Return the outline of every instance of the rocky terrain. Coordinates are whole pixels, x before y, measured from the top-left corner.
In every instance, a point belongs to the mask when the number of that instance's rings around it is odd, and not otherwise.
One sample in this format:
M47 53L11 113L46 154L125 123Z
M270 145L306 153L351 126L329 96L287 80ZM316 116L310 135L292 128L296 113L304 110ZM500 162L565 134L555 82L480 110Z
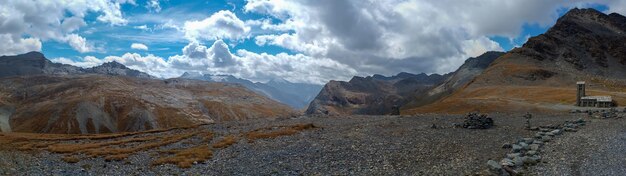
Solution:
M202 123L259 118L272 118L290 116L293 112L291 108L250 91L240 85L179 79L158 80L154 79L142 79L116 76L93 75L61 76L25 76L0 79L0 95L3 120L8 116L9 127L12 131L19 132L52 133L96 133L138 131L159 128L164 128Z
M444 81L438 85L427 91L423 92L416 92L415 98L408 103L401 108L403 109L409 109L429 104L434 102L444 97L448 96L464 86L471 81L477 76L481 74L493 61L504 54L503 52L490 51L476 57L468 58L456 71L452 72L450 76Z
M85 69L68 65L53 63L36 51L20 55L0 57L0 128L3 132L66 133L102 133L139 131L214 122L260 118L273 118L291 116L296 112L280 103L253 92L238 84L224 83L212 83L201 81L182 79L159 80L145 73L131 69L117 62L111 62Z
M608 15L593 9L572 9L563 16L544 34L531 38L522 47L511 50L494 61L483 73L479 75L466 86L451 95L426 106L402 109L405 114L432 112L463 113L469 110L518 112L531 111L563 111L569 109L560 107L573 105L575 101L575 82L580 81L586 81L593 95L611 95L618 105L626 102L626 95L622 92L626 91L626 57L625 53L626 31L626 17L615 13Z
M308 105L322 88L320 85L301 83L293 83L279 78L273 79L265 83L257 82L253 82L249 80L238 78L231 75L218 75L191 73L186 72L178 78L202 80L212 82L238 83L255 92L290 106L295 109L302 109L307 107Z
M10 129L17 132L54 133L96 133L137 131L203 123L260 118L272 118L290 116L293 112L289 107L254 93L239 85L222 83L212 83L181 79L156 80L152 79L140 79L128 77L114 77L98 75L81 75L77 76L27 76L7 78L0 80L0 97L3 101L0 107L15 111L4 111L3 115L9 114Z
M442 75L434 74L428 75L423 73L416 75L408 73L400 73L395 76L387 77L380 75L376 75L365 77L354 76L349 82L339 81L331 81L327 83L314 100L310 104L305 114L329 114L333 115L342 114L367 114L371 115L394 114L398 114L399 107L412 100L414 94L431 88L438 84L447 78L447 75Z
M251 174L274 175L347 175L378 174L387 175L444 175L489 174L488 160L499 160L506 157L513 149L502 146L528 138L534 139L535 131L526 130L524 114L488 114L495 122L495 126L488 129L477 129L455 128L455 124L463 123L464 115L375 116L309 116L287 119L259 119L246 121L217 123L185 128L178 128L132 133L93 135L43 135L16 133L0 133L0 174L15 175L105 175L133 174L142 175L169 174L202 175L247 175ZM623 139L625 120L620 118L604 119L589 118L585 113L574 114L535 114L531 120L532 126L548 126L583 119L587 125L578 127L576 132L565 131L542 144L539 154L541 158L538 163L517 169L521 173L544 175L573 175L591 173L601 166L601 173L609 175L622 172L623 167L619 153L624 150Z

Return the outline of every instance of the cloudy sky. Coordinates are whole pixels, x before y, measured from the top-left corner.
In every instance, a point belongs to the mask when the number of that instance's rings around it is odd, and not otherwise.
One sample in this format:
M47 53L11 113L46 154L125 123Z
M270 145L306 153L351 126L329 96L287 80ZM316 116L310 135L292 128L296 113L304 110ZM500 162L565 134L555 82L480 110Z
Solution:
M568 10L575 7L586 7L595 8L606 13L617 12L626 15L626 0L569 1L563 0L325 0L218 0L196 1L170 0L0 0L0 55L11 55L40 50L52 61L84 67L92 67L104 62L115 61L162 78L178 77L185 71L212 74L228 74L256 81L266 81L273 78L282 78L290 81L322 84L330 80L346 80L355 75L361 76L375 74L392 75L402 71L416 73L446 73L455 70L466 58L476 56L490 50L506 51L521 45L530 37L543 33L562 15Z

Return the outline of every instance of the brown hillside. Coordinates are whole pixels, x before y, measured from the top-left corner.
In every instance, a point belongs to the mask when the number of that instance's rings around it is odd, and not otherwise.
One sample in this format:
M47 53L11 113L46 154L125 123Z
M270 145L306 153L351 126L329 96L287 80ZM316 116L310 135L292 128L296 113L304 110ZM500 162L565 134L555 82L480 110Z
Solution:
M92 75L80 75L78 76L28 76L5 78L0 81L0 108L12 110L8 114L11 131L18 132L53 133L101 133L139 131L153 129L174 127L231 120L239 120L255 118L272 118L291 115L292 111L289 107L254 93L241 86L233 84L215 83L178 79L159 80L114 76Z
M484 72L455 93L432 104L420 107L406 109L401 113L408 114L434 112L463 113L477 110L486 112L497 111L563 111L573 108L575 97L575 81L588 81L588 95L612 95L618 104L626 104L626 87L626 44L626 17L616 14L607 15L592 9L573 9L560 18L555 25L544 34L532 38L520 48L516 48L495 60Z

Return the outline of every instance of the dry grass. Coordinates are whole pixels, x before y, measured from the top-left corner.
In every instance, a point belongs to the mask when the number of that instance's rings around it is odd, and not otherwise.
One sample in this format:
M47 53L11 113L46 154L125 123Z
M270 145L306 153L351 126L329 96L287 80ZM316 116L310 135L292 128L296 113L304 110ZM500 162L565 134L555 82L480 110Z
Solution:
M0 133L0 150L4 149L13 150L17 149L31 151L41 151L46 150L50 152L67 154L61 160L70 163L77 163L82 159L76 156L84 156L88 158L102 158L107 161L122 161L140 152L148 152L151 156L160 157L152 162L153 165L172 164L176 165L182 168L189 168L196 162L203 162L213 157L213 149L223 149L236 144L241 137L237 135L227 135L217 138L214 133L195 126L168 133L159 133L174 129L151 130L142 132L98 135L62 135L40 134L12 133ZM292 135L304 130L316 128L313 124L299 124L290 126L281 126L261 128L242 135L251 140L266 138L273 138L286 135ZM188 143L192 148L174 148L166 150L157 149L177 142ZM212 144L208 145L214 139L220 139ZM110 140L101 141L108 138ZM139 136L133 135L146 134Z
M18 132L10 133L4 133L0 138L0 139L15 140L45 141L60 141L83 140L102 140L118 138L131 136L143 134L151 134L158 133L167 132L175 130L184 130L196 128L206 124L199 124L197 125L187 126L181 127L177 127L162 129L156 129L137 132L127 132L111 134L89 134L85 135L79 134L51 134L29 133L16 133Z
M209 159L213 157L213 153L208 146L204 145L199 146L185 149L177 151L173 151L175 152L174 156L166 157L155 160L152 164L154 165L171 164L175 164L182 168L190 168L194 162L202 162Z
M485 86L485 87L466 89L461 90L446 98L432 104L412 109L403 110L402 114L437 113L463 114L471 111L490 112L498 112L502 111L515 112L535 111L539 112L560 111L559 109L550 109L552 105L574 105L576 97L575 98L576 91L575 87L558 87L536 86ZM623 93L587 89L587 95L611 95L618 103L626 101L626 97Z
M237 142L237 138L233 135L228 135L218 142L212 145L213 148L225 148L230 146L236 143Z
M125 144L135 142L142 142L151 141L156 139L159 137L153 136L149 136L147 137L131 138L106 142L94 143L64 144L60 144L50 145L47 149L48 151L58 153L71 153L80 152L85 150L99 148L107 146Z
M80 161L80 159L74 156L65 156L61 159L65 162L70 163L76 163Z
M206 133L201 133L201 137L202 135L203 142L210 142L214 137L214 133L212 132L204 132Z
M271 128L258 129L247 133L244 135L248 138L250 142L252 142L257 139L274 138L281 136L283 136L292 135L304 130L316 128L313 124L299 124L285 127L281 127L277 130L271 130Z
M187 139L199 133L197 132L188 132L190 133L178 134L168 136L161 140L157 142L145 143L138 145L134 147L126 148L115 148L111 147L103 148L96 148L83 151L87 155L93 157L101 156L108 157L113 160L121 160L125 158L130 154L133 154L140 151L143 151L163 146L178 142L182 140Z

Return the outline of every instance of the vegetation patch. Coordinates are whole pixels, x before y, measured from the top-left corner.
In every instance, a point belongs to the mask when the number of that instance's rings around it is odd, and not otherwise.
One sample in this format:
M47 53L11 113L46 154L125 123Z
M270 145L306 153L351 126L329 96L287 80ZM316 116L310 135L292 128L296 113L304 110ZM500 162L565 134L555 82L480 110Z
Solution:
M223 138L218 142L212 145L213 148L226 148L236 143L237 142L237 138L233 135L230 135Z
M151 164L155 165L170 164L174 164L181 168L189 168L196 162L203 162L213 157L213 153L207 145L202 145L194 147L185 149L177 151L172 151L175 153L174 156L171 156L157 159Z
M249 132L245 134L245 135L251 143L252 142L257 139L275 138L281 136L293 135L301 131L316 128L318 128L312 124L297 124L297 125L282 127L277 127L279 128L275 130L271 130L274 128L269 128L259 129L252 131Z
M141 151L149 150L150 149L159 147L178 142L185 139L189 138L197 134L197 132L191 132L187 133L169 136L157 142L146 143L138 145L134 147L126 148L115 148L111 147L105 148L98 148L86 150L84 153L92 157L103 156L108 157L108 159L117 161L126 158L128 154L132 154Z
M118 140L107 142L94 143L74 144L57 144L49 146L47 149L52 152L59 153L67 153L80 152L85 150L99 148L107 146L124 144L128 143L137 142L142 142L151 141L157 139L157 137L155 136L150 136L148 137L143 137L126 139Z
M61 159L65 162L70 163L76 163L80 161L79 158L78 158L74 156L65 156Z

